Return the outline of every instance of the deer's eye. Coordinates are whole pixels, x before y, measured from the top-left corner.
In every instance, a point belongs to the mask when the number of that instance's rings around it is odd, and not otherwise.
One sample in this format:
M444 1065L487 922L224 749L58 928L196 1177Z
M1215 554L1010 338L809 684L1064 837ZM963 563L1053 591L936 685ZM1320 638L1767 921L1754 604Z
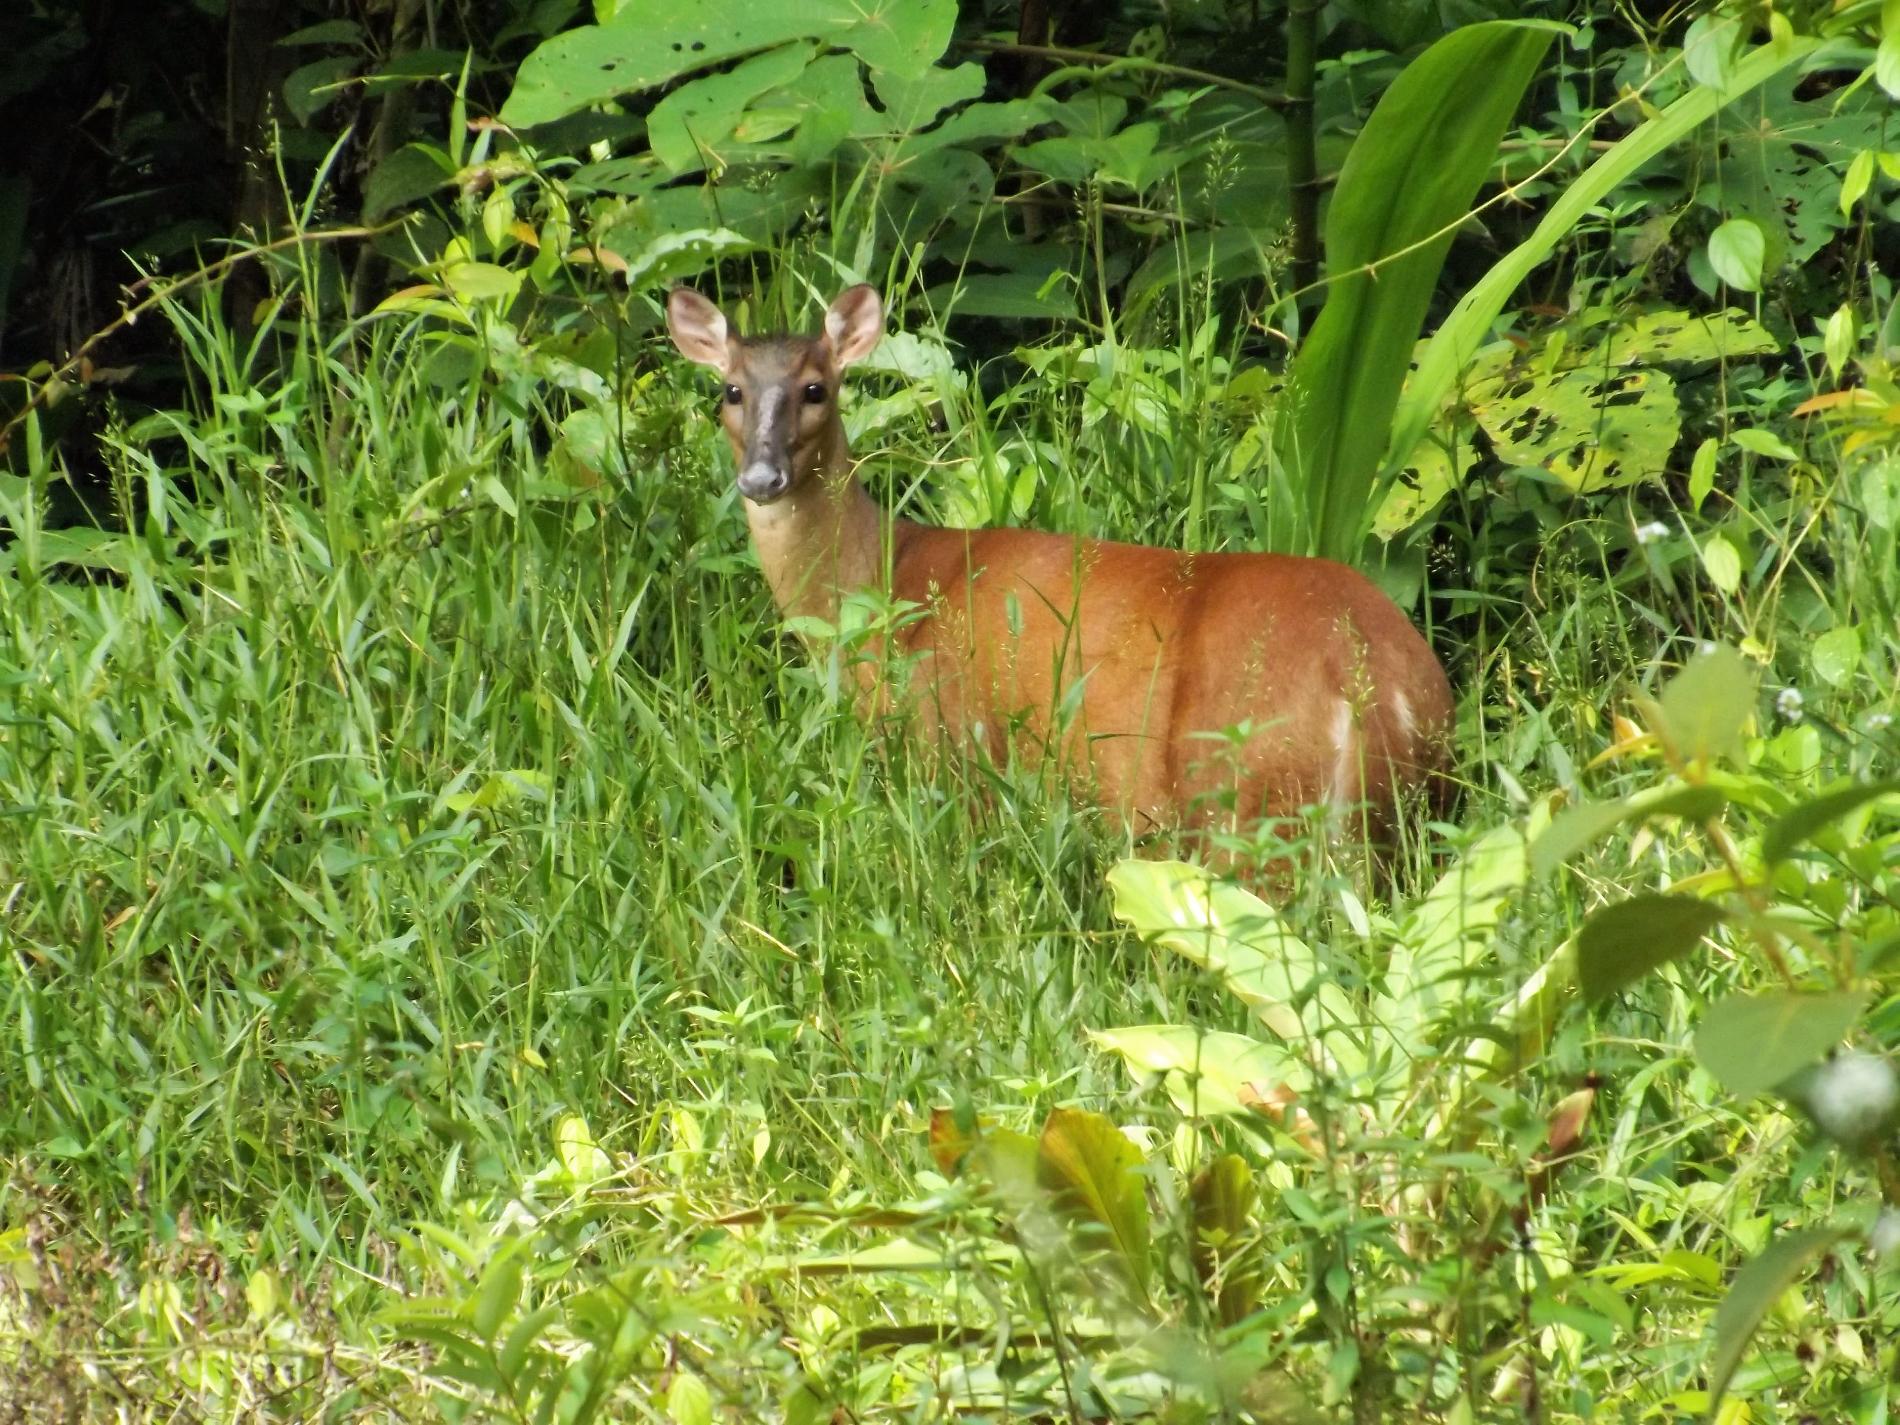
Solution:
M805 386L803 390L803 398L809 404L820 404L824 402L827 396L827 388L821 383L812 383Z
M740 388L735 384L727 384L724 388L723 396L726 403L735 406L743 403L743 394Z

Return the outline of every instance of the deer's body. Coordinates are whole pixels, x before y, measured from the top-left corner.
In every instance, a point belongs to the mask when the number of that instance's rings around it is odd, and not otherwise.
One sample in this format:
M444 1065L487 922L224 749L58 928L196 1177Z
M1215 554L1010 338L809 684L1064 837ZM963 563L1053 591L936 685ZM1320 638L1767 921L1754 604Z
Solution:
M1051 756L1067 778L1142 827L1293 814L1314 803L1386 809L1403 783L1425 779L1441 766L1452 702L1448 682L1429 646L1396 606L1359 572L1326 560L1251 553L1194 554L1016 529L953 530L886 518L857 480L835 404L838 371L868 353L882 333L882 311L871 288L853 288L837 300L820 336L739 342L710 302L682 288L669 302L669 325L680 350L726 377L726 420L759 561L781 611L835 620L843 593L872 589L917 609L893 634L909 682L883 692L908 708L924 737Z

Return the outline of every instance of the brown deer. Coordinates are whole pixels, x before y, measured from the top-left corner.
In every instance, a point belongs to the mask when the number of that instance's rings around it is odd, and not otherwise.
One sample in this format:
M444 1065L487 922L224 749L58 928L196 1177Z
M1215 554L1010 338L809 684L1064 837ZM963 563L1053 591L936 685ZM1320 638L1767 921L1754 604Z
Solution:
M1402 784L1436 779L1442 768L1453 701L1442 665L1403 613L1360 572L1324 559L1246 552L1197 554L1012 528L946 529L886 516L860 483L839 414L839 375L881 341L884 317L878 292L862 284L840 294L815 335L740 338L717 306L692 289L674 289L667 304L669 334L681 353L723 377L723 417L759 562L781 613L836 622L844 593L882 592L913 611L888 637L909 680L877 687L878 699L905 707L924 738L1051 758L1072 785L1122 813L1135 830L1296 815L1308 805L1366 806L1381 825Z

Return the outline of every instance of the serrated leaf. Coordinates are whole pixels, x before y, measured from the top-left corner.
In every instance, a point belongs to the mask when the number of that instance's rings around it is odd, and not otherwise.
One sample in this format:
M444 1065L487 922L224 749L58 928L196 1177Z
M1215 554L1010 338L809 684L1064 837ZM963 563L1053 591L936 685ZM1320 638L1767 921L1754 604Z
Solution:
M1737 1097L1746 1099L1767 1091L1815 1061L1840 1042L1859 1017L1866 998L1851 992L1811 993L1780 991L1757 994L1732 995L1708 1009L1694 1037L1695 1057Z
M1733 218L1718 226L1709 238L1708 259L1718 278L1730 286L1746 291L1756 291L1760 288L1766 252L1766 235L1758 223L1748 218Z
M1600 1000L1663 964L1693 950L1703 936L1726 918L1720 907L1693 897L1653 893L1638 895L1598 910L1585 921L1578 938L1579 986L1587 999Z
M1761 848L1763 860L1770 865L1783 861L1800 845L1811 839L1829 825L1880 797L1900 793L1900 777L1842 787L1798 803L1773 821L1763 834Z
M1051 1111L1038 1142L1037 1175L1039 1183L1054 1195L1058 1206L1073 1218L1099 1226L1112 1256L1138 1290L1145 1293L1151 1267L1149 1251L1150 1231L1141 1154L1108 1117L1085 1110L1064 1108Z
M471 1318L474 1329L483 1340L493 1340L518 1302L524 1278L524 1271L519 1252L511 1247L503 1247L485 1269L477 1291Z
M1837 1228L1815 1228L1783 1235L1738 1271L1728 1293L1714 1313L1714 1342L1709 1370L1709 1411L1713 1418L1758 1327L1784 1291L1794 1283L1808 1263L1842 1239L1845 1234Z

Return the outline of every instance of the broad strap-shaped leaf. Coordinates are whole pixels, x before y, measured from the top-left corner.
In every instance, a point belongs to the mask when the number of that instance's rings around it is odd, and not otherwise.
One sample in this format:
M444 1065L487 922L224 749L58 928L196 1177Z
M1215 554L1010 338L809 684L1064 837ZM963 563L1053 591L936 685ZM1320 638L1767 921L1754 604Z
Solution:
M1403 470L1460 374L1487 339L1493 322L1522 281L1548 258L1577 223L1646 164L1718 112L1787 67L1814 53L1823 42L1812 38L1794 38L1758 48L1731 66L1722 90L1699 86L1621 139L1564 189L1530 236L1500 260L1466 294L1430 340L1392 416L1390 439L1379 474L1381 490ZM1378 496L1369 494L1367 510L1377 509Z
M1189 863L1125 860L1107 873L1117 918L1138 932L1222 977L1232 992L1252 1009L1259 1021L1307 1060L1317 1053L1346 1072L1356 1072L1364 1063L1350 1037L1361 1021L1346 993L1331 977L1317 952L1295 935L1275 909L1250 893Z
M1727 915L1719 906L1690 896L1650 893L1637 895L1597 910L1584 924L1578 936L1579 983L1585 997L1591 1001L1602 999L1665 963L1687 953Z
M1859 1017L1866 997L1854 992L1802 993L1795 990L1729 996L1708 1009L1694 1037L1695 1056L1734 1094L1745 1099L1763 1093L1813 1063L1840 1042Z
M1775 1240L1761 1254L1742 1266L1715 1314L1713 1354L1709 1365L1708 1419L1716 1419L1723 1397L1758 1327L1781 1294L1796 1281L1807 1264L1843 1238L1845 1232L1831 1228L1814 1228L1787 1234Z
M1480 185L1496 163L1497 147L1556 32L1549 27L1495 20L1461 27L1433 44L1407 66L1379 101L1343 164L1328 212L1325 247L1329 284L1326 304L1291 369L1274 441L1278 462L1271 537L1277 548L1345 560L1355 557L1374 506L1369 495L1408 366L1447 250Z

